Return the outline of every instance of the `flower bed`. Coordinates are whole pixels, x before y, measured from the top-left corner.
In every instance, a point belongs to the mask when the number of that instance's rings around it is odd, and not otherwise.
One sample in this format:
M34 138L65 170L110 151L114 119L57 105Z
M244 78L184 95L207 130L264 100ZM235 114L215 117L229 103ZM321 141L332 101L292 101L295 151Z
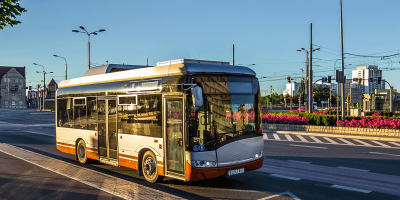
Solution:
M364 117L360 119L345 120L345 121L340 120L336 122L337 126L340 127L347 127L366 128L371 128L378 129L376 128L387 129L400 129L400 119L395 117L394 117L390 119L386 117L382 117L380 113L375 113L371 115L373 116L371 117Z
M305 117L296 116L288 115L273 115L267 114L262 116L262 122L265 123L284 124L302 125L306 125L309 124L309 120Z

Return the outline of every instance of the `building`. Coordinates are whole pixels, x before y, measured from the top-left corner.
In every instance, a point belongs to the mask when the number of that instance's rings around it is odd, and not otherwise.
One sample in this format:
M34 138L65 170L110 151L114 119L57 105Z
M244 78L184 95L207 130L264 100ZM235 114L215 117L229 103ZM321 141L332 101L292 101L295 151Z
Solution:
M28 93L27 100L29 109L30 108L38 108L42 109L43 101L43 96L45 97L44 104L44 108L47 109L50 107L55 107L55 103L56 91L58 89L58 85L53 78L47 85L43 95L43 89L36 91L29 90Z
M298 83L294 81L290 83L288 83L286 84L286 88L283 92L284 97L286 95L295 96L298 92L301 85L301 83Z
M361 88L363 94L369 94L373 93L376 89L384 89L385 87L385 82L382 81L380 85L378 82L378 77L382 78L382 70L378 69L378 66L374 65L370 65L368 66L358 66L357 69L352 71L352 87L355 88Z
M18 67L0 66L0 107L5 108L27 108L26 97L26 86L25 67Z

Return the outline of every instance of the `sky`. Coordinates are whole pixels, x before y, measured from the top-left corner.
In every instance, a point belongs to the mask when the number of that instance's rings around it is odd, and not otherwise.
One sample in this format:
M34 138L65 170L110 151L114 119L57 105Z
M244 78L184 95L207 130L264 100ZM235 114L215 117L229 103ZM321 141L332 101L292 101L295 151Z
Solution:
M17 18L22 23L12 27L8 26L0 31L0 66L26 67L27 85L35 86L43 81L42 67L32 64L36 63L44 66L46 72L54 72L46 75L46 84L53 78L58 83L65 78L65 60L52 56L56 54L66 58L68 66L68 79L82 76L87 70L88 57L87 34L71 32L83 25L89 32L105 29L106 31L90 36L91 67L103 65L107 62L114 64L147 65L155 65L159 62L183 58L232 62L232 45L235 44L235 65L248 66L254 70L259 78L263 95L270 95L270 85L275 93L282 93L287 82L285 78L289 76L299 79L306 74L300 70L306 68L306 53L297 51L300 47L310 51L310 24L312 23L313 49L321 48L313 53L314 80L329 76L334 76L334 68L341 68L340 21L340 0L334 0L221 0L195 0L145 1L121 0L117 1L93 0L77 0L59 1L43 0L37 1L21 0L20 5L28 10ZM345 75L351 78L351 73L357 66L376 65L383 70L383 77L396 89L400 88L398 79L400 67L400 36L399 12L400 0L343 0L343 34Z

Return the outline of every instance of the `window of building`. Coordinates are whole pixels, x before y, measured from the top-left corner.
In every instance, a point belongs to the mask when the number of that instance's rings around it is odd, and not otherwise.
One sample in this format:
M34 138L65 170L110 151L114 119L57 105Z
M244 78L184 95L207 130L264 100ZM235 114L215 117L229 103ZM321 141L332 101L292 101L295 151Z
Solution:
M16 101L12 101L12 105L16 105Z
M4 101L4 105L7 106L8 106L8 101Z
M8 93L6 91L5 94L6 98L8 95Z
M19 101L19 105L22 106L23 104L23 102L21 101Z
M15 82L18 82L18 79L15 79Z
M22 93L19 93L20 96L22 96Z
M12 93L12 96L15 97L15 93Z

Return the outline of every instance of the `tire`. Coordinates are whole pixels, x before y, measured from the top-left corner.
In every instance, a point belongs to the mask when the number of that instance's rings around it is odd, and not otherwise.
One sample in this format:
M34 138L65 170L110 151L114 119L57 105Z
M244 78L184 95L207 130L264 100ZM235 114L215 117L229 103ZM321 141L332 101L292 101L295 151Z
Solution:
M80 163L84 164L88 162L88 160L86 150L86 145L84 141L82 140L80 140L77 145L76 152L77 159L78 159Z
M155 154L151 151L147 151L143 156L142 163L142 172L144 176L147 181L152 183L161 181L164 177L159 175L158 176L157 162Z

